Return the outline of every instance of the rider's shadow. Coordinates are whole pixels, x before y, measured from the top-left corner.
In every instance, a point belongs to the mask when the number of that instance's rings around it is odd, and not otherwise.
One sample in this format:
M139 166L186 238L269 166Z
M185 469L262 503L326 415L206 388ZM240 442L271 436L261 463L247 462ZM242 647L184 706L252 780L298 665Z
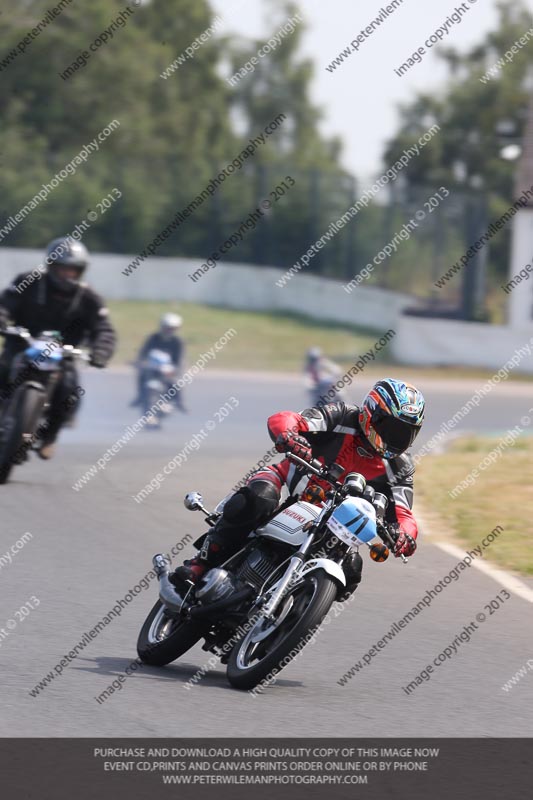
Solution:
M180 679L182 683L187 683L200 669L199 665L182 662L178 664L171 664L161 667L143 665L133 672L131 676L127 676L127 680L138 678L155 679L159 682L175 682ZM79 665L74 668L79 671L86 671L92 674L108 675L113 679L124 673L125 669L131 666L133 660L104 656L97 656L91 659L85 658L86 666ZM209 670L194 686L195 688L205 683L206 686L217 687L224 690L238 691L229 685L226 677L224 665L220 664L213 670ZM267 687L260 694L264 694L278 686L284 688L304 687L302 681L294 681L283 679L277 679L275 684Z

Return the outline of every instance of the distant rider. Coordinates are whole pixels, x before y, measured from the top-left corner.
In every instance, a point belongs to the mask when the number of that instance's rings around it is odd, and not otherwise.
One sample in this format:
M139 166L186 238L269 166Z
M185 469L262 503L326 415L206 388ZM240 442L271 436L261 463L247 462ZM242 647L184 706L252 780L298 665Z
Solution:
M342 369L335 363L324 356L321 349L317 347L312 347L307 352L304 367L304 371L307 387L310 391L313 405L320 406L326 405L329 402L337 402L343 399L341 392L335 387L335 383L342 377Z
M145 406L145 388L148 372L145 366L146 358L151 350L159 350L168 354L177 372L184 361L185 345L179 333L183 323L182 317L173 313L166 313L161 317L159 330L148 336L139 351L137 358L138 371L137 378L137 397L132 401L131 406ZM176 391L175 402L179 410L186 411L180 391Z
M89 264L89 252L82 243L69 237L59 237L48 244L46 255L46 268L38 280L29 272L17 276L11 285L0 294L0 329L7 327L10 319L14 325L25 327L34 336L44 331L56 331L63 344L77 346L86 342L91 349L90 365L100 368L105 367L115 351L116 335L103 299L81 280ZM62 377L53 396L48 421L38 454L45 459L51 458L54 451L54 444L61 427L73 420L79 406L79 378L74 362L64 362ZM14 356L26 347L25 343L9 337L0 356L0 396L9 396L9 373Z

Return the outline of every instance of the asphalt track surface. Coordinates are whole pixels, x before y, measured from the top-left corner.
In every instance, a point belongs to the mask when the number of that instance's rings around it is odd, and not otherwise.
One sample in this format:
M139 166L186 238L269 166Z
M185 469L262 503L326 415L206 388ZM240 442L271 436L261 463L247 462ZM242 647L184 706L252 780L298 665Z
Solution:
M188 489L202 490L207 505L214 506L270 446L264 421L272 411L308 405L299 379L207 372L195 379L186 396L191 412L169 418L162 432L141 432L78 493L70 487L136 419L135 411L127 408L133 379L125 372L88 372L83 376L87 392L77 428L64 432L56 459L48 464L35 459L13 473L12 482L0 489L1 526L0 555L28 530L34 536L0 573L0 673L2 677L1 736L423 736L531 736L533 712L533 672L507 693L500 688L533 654L532 604L514 595L480 626L473 638L408 697L402 689L502 590L496 581L472 568L451 585L344 687L336 681L458 561L431 544L431 530L421 536L418 554L406 566L392 559L381 565L366 559L363 580L354 602L320 634L316 642L282 672L277 683L256 698L230 688L220 664L190 691L183 686L210 657L198 646L166 669L143 668L101 705L95 700L134 659L137 633L158 592L154 583L131 602L44 691L34 698L28 693L150 568L153 553L167 550L189 532L196 536L204 530L202 516L184 510L182 499ZM496 388L458 429L496 432L513 427L533 403L530 384L507 384ZM196 452L141 504L132 499L232 395L240 406L215 427ZM430 412L420 445L469 398L477 383L441 382L424 386ZM34 595L41 604L10 631L5 624ZM505 501L502 496L502 518L493 523L505 525ZM190 544L181 556L193 553Z

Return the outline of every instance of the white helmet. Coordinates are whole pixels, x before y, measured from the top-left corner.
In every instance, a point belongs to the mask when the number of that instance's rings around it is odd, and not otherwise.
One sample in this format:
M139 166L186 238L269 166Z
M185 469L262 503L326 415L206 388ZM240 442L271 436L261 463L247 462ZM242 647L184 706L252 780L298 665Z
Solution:
M321 348L317 347L313 347L307 350L307 359L311 362L315 362L322 358L323 354Z
M177 330L181 327L183 322L182 317L176 314L172 313L168 313L161 316L160 324L161 330Z

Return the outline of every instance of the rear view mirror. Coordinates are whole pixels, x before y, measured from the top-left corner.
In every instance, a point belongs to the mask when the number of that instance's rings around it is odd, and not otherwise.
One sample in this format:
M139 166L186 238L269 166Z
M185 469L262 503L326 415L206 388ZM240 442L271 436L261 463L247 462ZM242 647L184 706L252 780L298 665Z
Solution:
M190 492L185 496L184 500L184 504L187 509L193 511L201 509L203 505L203 499L202 495L198 492Z

